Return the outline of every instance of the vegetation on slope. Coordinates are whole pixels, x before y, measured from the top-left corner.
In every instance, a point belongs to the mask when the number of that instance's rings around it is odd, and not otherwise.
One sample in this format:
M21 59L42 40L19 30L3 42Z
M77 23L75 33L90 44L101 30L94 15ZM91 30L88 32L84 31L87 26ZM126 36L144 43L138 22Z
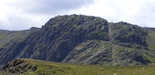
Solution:
M13 74L20 75L116 75L114 74L119 75L154 75L155 73L155 66L151 65L147 66L125 66L127 67L119 66L112 66L114 67L108 66L91 65L79 65L81 64L77 65L71 64L60 63L44 61L39 60L27 59L16 59L16 61L25 61L21 63L16 65L13 67L11 68L16 68L17 71L20 67L26 66L22 64L28 63L28 66L24 67L25 68L29 68L31 64L36 66L36 69L34 70L32 70L32 68L26 70L28 71L24 71L26 69L21 69L25 72L20 73L22 72L21 71L14 73L10 72L13 70L8 71L8 70L5 70L10 68L12 67L8 67L3 70L6 72L6 71L10 74L8 74L6 73L5 74L1 72L0 75L15 75ZM9 64L10 65L16 64L15 63L15 61L14 61Z
M147 30L149 31L148 44L150 45L148 45L151 50L155 50L155 30Z
M16 45L19 43L23 43L21 42L24 41L30 34L35 32L39 30L39 28L35 28L33 26L30 30L16 31L10 31L4 30L0 30L0 60L1 58L0 62L1 60L0 64L1 64L0 67L2 64L1 63L6 63L7 60L7 62L12 60L16 54L16 53L20 52L18 50L14 51L15 50L12 50L15 46ZM14 56L9 57L8 59L4 57L8 57L10 54ZM23 45L19 45L19 47L21 46Z
M29 31L10 31L0 30L0 48L4 47L5 44L10 43L14 41L21 41L22 40L28 35ZM23 35L24 34L26 35Z
M2 48L9 44L15 42L13 43L22 41L32 32L38 30L38 28L33 28L35 27L31 28L31 30L15 31L10 31L4 30L0 30L0 48Z

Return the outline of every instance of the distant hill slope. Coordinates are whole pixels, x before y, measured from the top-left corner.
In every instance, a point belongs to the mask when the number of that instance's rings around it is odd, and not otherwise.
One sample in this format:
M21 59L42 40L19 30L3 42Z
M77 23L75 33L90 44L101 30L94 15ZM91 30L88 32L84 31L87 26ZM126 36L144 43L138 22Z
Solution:
M17 42L22 41L32 32L38 30L38 28L33 28L35 27L31 28L30 30L16 31L10 31L4 30L0 30L0 48L4 47L5 45L10 43L13 42Z
M92 16L76 15L65 15L63 16L58 16L49 20L42 28L36 31L31 33L23 40L15 44L10 45L5 48L1 49L0 54L0 64L4 64L7 62L19 57L24 58L31 58L45 60L60 62L72 63L77 64L90 64L111 65L144 65L148 64L153 63L155 62L155 38L154 40L155 33L154 29L146 28L144 28L124 22L114 23L110 23L106 20L102 18Z
M60 63L44 61L39 60L27 59L17 59L8 63L3 69L3 71L0 71L0 75L116 75L114 74L119 75L154 75L155 73L155 66L128 66L124 67L118 66L113 67L109 66L90 65L80 65L70 64Z
M5 44L15 41L20 41L26 37L28 35L29 31L12 31L0 30L0 46L1 48L4 47ZM23 35L24 34L26 35Z
M12 49L14 46L15 45L25 40L25 37L26 39L29 35L30 34L39 30L39 28L33 28L35 27L31 28L30 30L16 31L14 31L0 30L0 55L1 61L5 63L8 62L8 59L2 57L6 57L10 55L8 54L14 52ZM9 61L12 60L11 57ZM9 50L6 50L7 49Z

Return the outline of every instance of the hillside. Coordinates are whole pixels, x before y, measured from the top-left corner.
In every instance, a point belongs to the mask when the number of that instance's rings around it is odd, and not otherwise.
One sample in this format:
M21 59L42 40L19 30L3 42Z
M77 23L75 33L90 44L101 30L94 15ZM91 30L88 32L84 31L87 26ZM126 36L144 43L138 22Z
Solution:
M39 30L38 28L31 28L30 30L16 31L10 31L4 30L0 30L0 55L1 61L5 62L9 60L4 60L6 59L1 56L5 56L6 58L7 54L14 52L10 49L8 50L10 51L3 50L8 48L11 47L15 47L13 46L23 41L24 40L26 40L24 39L30 35L30 34Z
M155 38L155 32L153 28L143 28L136 25L134 25L125 22L111 23L104 19L99 17L90 16L78 15L66 15L62 16L57 16L53 18L52 18L40 29L34 32L32 32L23 40L15 44L12 44L2 49L1 48L0 57L0 64L4 64L16 58L29 58L45 60L58 62L62 62L76 64L90 64L111 65L145 65L150 64L155 62L155 41L154 36Z
M23 41L30 33L35 31L39 29L37 28L32 28L29 30L15 31L1 30L0 31L0 48L4 47L6 44L12 43L15 42L13 43Z
M131 67L125 66L127 67L117 66L113 67L109 66L90 65L78 65L70 64L60 63L45 61L29 59L17 59L10 62L2 69L4 70L0 72L0 75L115 75L113 74L122 75L154 75L155 73L155 66L129 66Z
M0 48L4 47L4 45L11 42L15 42L23 40L27 35L28 37L29 31L12 31L0 30ZM23 35L24 34L26 35Z

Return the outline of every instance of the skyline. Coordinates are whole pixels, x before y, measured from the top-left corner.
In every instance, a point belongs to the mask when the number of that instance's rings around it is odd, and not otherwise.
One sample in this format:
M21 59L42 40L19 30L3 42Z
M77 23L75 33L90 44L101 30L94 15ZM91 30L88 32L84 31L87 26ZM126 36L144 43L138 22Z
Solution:
M1 11L0 18L0 29L11 30L21 30L28 29L32 27L40 27L43 25L51 18L58 15L66 15L77 14L94 16L101 17L108 20L110 22L117 22L122 21L138 25L144 27L154 27L155 29L155 23L154 18L155 20L155 13L154 15L155 9L155 4L154 6L155 1L153 0L119 0L115 1L111 0L73 0L75 1L69 0L36 0L11 0L12 1L6 0L0 0L1 1L0 6L0 13Z

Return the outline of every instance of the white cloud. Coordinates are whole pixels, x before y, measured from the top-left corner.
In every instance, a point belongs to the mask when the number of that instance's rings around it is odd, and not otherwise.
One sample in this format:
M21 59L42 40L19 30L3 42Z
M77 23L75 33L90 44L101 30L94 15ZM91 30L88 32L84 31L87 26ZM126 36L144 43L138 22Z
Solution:
M23 29L27 29L33 26L37 27L41 27L46 21L52 17L57 15L70 14L80 14L97 16L102 17L108 20L113 22L124 21L140 25L140 26L155 27L155 23L154 18L155 20L155 13L154 15L155 9L155 0L93 0L95 1L91 0L0 0L0 29L19 30Z
M40 27L46 23L50 18L57 15L61 15L64 14L73 9L77 9L84 5L88 5L94 2L93 1L93 0L61 0L10 0L0 0L0 29L18 30L29 29L27 28L34 27Z
M89 6L90 7L84 7L78 10L75 10L71 12L75 12L79 14L83 14L90 15L99 16L109 20L110 21L114 22L123 21L129 22L131 23L141 25L139 26L155 27L155 21L153 21L155 18L154 11L155 13L155 0L95 0L95 3L94 4Z

